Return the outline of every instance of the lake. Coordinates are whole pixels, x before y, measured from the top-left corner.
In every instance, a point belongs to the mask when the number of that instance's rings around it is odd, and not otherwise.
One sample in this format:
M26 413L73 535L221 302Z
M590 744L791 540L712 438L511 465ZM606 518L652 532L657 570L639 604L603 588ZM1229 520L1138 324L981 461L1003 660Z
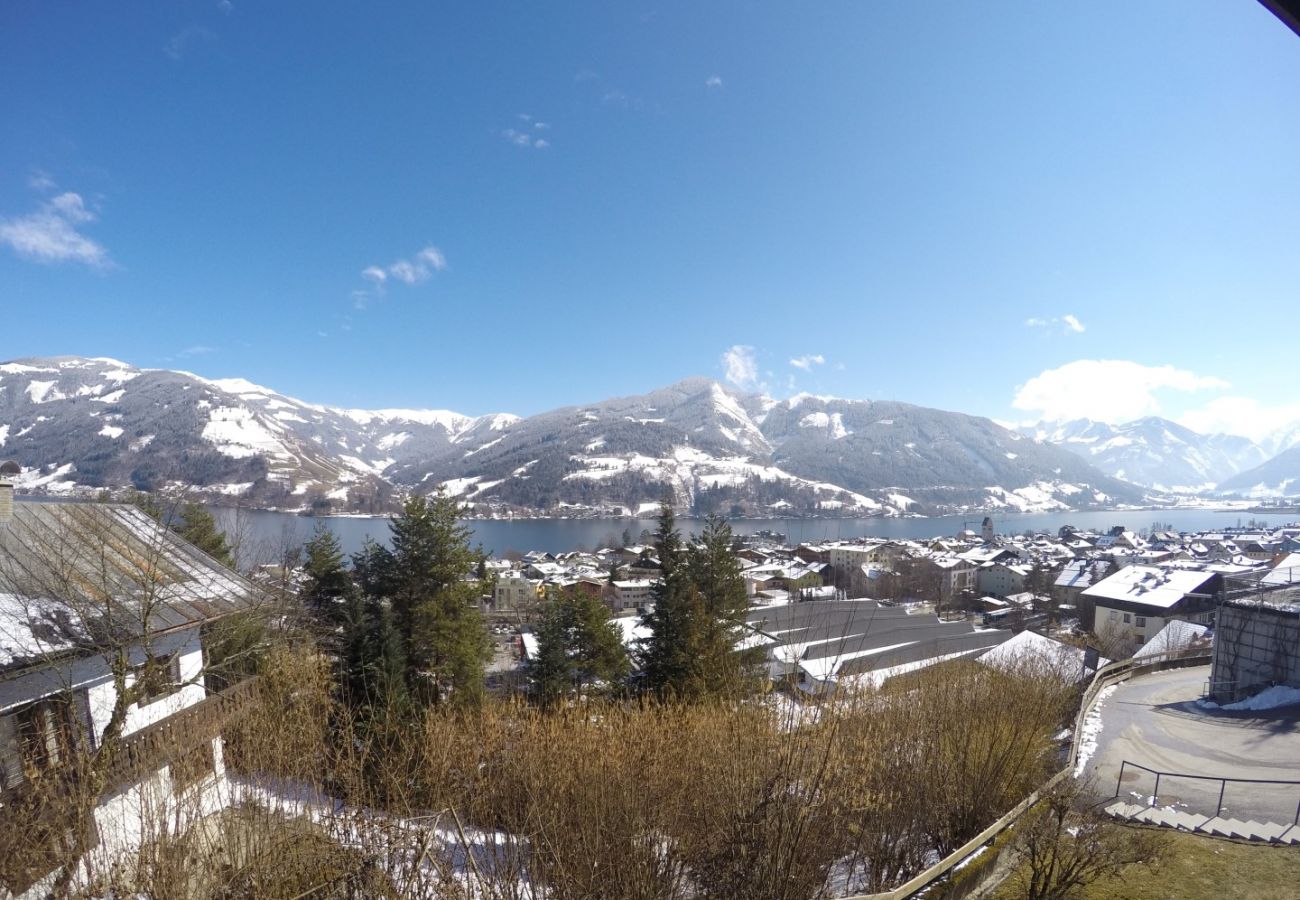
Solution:
M348 554L359 550L367 537L384 543L389 533L387 518L328 517L310 518L287 513L213 509L219 524L240 546L241 563L279 559L279 548L305 543L319 522L332 530ZM468 520L475 542L497 557L511 550L557 552L582 548L594 549L607 542L619 543L625 530L636 541L643 530L654 531L654 519L519 519L515 520ZM1180 531L1216 530L1256 521L1280 526L1300 519L1296 513L1278 514L1249 513L1241 510L1175 509L1155 510L1104 511L994 515L995 531L1006 534L1034 531L1055 532L1066 523L1083 530L1106 530L1118 524L1137 531L1150 528L1155 522L1165 523ZM732 530L741 535L766 530L784 533L791 542L833 540L867 536L914 539L956 535L962 528L980 529L982 515L921 518L813 519L748 519L731 521ZM687 534L702 529L702 519L678 519L679 528Z

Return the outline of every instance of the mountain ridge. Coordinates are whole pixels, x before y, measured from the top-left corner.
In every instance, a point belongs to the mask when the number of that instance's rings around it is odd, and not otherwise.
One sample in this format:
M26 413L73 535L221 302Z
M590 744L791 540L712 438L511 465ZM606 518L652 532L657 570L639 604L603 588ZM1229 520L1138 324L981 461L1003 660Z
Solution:
M642 511L667 496L679 509L745 515L900 515L920 513L1085 508L1147 501L1142 490L1106 475L1068 451L1024 438L988 419L892 401L848 400L803 394L783 400L740 391L698 376L647 393L555 409L524 418L504 413L470 417L448 410L362 410L307 403L242 378L208 379L183 371L139 368L108 358L23 358L0 364L0 455L15 457L23 468L19 488L46 493L170 489L269 508L385 512L404 494L443 489L460 497L479 515Z

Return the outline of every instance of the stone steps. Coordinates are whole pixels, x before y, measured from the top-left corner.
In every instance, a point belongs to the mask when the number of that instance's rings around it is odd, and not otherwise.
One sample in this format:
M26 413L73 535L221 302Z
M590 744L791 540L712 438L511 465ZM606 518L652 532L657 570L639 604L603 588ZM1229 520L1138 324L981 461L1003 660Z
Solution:
M1116 801L1103 808L1104 812L1114 818L1185 831L1241 840L1292 845L1300 844L1300 826L1216 816L1211 817L1183 811L1172 807L1160 807Z

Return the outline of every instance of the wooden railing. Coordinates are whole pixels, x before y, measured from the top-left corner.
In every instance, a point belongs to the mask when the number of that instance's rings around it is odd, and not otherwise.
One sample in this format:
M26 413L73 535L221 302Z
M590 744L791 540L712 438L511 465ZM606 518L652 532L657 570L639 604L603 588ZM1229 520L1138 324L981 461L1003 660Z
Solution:
M1203 664L1209 661L1212 653L1207 647L1152 655L1144 658L1125 660L1108 664L1097 671L1084 694L1075 720L1073 741L1067 764L1028 797L976 836L940 861L897 888L883 893L856 895L845 900L906 900L925 892L927 897L951 899L965 894L978 885L978 879L971 879L967 888L956 892L945 890L944 882L962 863L1013 825L1049 791L1063 780L1071 776L1076 765L1083 725L1103 688L1143 673ZM982 869L990 869L996 860L995 854L986 859L981 858L979 864Z
M209 695L199 702L182 708L162 720L126 735L120 739L112 760L105 769L104 790L110 791L136 781L157 770L179 755L219 736L223 727L248 707L257 690L257 680L254 676L219 692ZM89 754L74 754L67 764L42 773L32 781L24 781L0 793L0 820L4 815L4 808L18 803L39 784L45 793L61 793L55 786L63 782L65 792L73 792L93 761Z

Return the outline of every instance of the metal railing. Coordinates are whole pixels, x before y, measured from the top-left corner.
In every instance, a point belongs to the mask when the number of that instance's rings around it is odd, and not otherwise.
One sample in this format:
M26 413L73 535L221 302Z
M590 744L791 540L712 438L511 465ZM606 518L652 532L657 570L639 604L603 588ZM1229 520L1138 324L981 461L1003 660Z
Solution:
M937 863L891 891L853 896L845 900L906 900L933 889L969 857L1013 825L1047 793L1063 780L1071 776L1076 765L1083 724L1091 712L1099 693L1106 687L1126 680L1138 674L1205 664L1210 660L1211 652L1207 647L1155 654L1138 660L1130 659L1111 663L1098 670L1084 693L1075 721L1072 745L1066 765L1047 779L1041 787L969 841ZM984 864L986 871L996 861L992 858ZM946 896L940 892L933 896Z
M1155 785L1146 806L1158 806L1161 778L1174 779L1186 779L1219 783L1220 788L1214 816L1218 817L1223 812L1223 803L1226 789L1229 784L1260 784L1285 785L1300 788L1300 780L1234 778L1169 772L1150 768L1127 760L1122 760L1115 793L1111 799L1119 799L1126 768L1131 767L1155 775ZM1300 825L1300 800L1298 800L1295 814L1292 818L1292 825Z

